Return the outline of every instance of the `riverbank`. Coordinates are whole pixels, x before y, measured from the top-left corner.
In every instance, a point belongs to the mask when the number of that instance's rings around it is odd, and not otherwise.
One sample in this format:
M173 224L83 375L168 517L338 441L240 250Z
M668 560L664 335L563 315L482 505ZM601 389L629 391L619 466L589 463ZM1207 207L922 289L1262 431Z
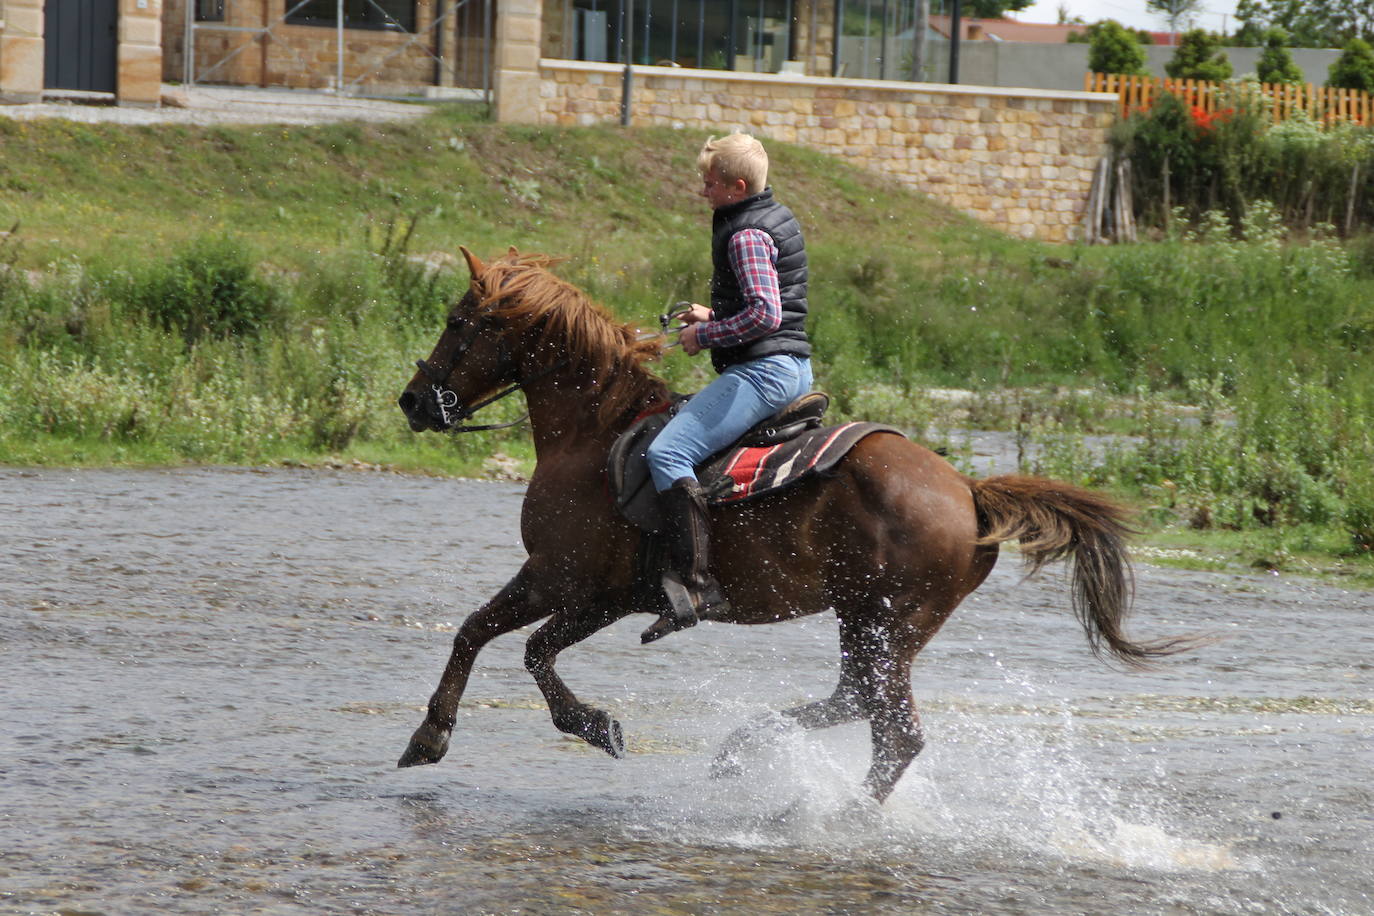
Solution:
M480 123L470 109L442 108L403 123L246 126L122 126L0 119L0 224L16 227L0 244L0 463L19 465L354 463L453 475L520 474L533 457L522 429L456 438L412 435L394 405L415 359L429 352L449 304L467 283L457 244L491 256L510 246L568 256L556 270L624 320L651 327L667 303L705 294L707 212L695 192L695 138L670 130L516 128ZM1321 239L1289 245L1260 225L1243 241L1205 233L1123 248L1054 247L1004 238L921 196L809 151L773 144L774 185L808 230L818 385L834 396L834 416L892 422L943 447L970 472L980 472L962 430L1002 432L1013 439L1020 469L1109 490L1138 506L1149 531L1239 539L1251 562L1280 563L1314 550L1339 563L1374 567L1374 404L1374 246ZM655 366L675 390L698 390L709 377L704 365L674 353ZM518 417L515 397L489 409L494 423Z

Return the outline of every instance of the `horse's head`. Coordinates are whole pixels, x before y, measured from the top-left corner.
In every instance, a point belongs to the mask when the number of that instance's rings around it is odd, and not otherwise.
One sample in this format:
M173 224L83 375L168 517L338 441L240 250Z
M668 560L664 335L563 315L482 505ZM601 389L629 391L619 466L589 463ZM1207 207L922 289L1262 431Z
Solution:
M414 431L463 429L462 423L480 408L506 393L500 389L518 382L518 367L507 331L491 314L482 292L482 275L487 270L483 262L465 248L461 248L472 276L472 285L450 311L445 328L428 358L416 362L419 370L412 378L399 399L399 405Z

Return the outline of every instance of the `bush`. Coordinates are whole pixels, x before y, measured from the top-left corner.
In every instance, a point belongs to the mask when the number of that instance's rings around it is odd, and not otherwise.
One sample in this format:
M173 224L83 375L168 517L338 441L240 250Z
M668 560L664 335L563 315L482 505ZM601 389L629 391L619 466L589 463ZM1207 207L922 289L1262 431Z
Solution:
M1359 38L1352 38L1345 46L1339 58L1329 67L1327 86L1334 88L1360 90L1366 92L1374 92L1374 50L1369 43Z
M1232 76L1232 66L1222 47L1221 36L1201 29L1193 29L1183 34L1172 59L1164 65L1168 76L1177 79L1193 79L1217 82L1225 81Z
M147 317L167 330L180 332L189 345L203 340L236 337L256 338L282 315L282 306L275 288L258 275L257 260L243 245L226 237L208 237L191 243L167 264L154 266L141 276L130 277L131 287L126 292L129 301Z
M1229 92L1215 112L1188 106L1171 93L1161 93L1148 113L1134 115L1114 132L1113 142L1119 154L1131 158L1134 184L1134 200L1142 223L1167 224L1175 207L1182 207L1189 218L1198 219L1206 212L1223 209L1238 229L1258 183L1266 173L1265 150L1260 142L1267 126L1266 113L1254 94L1239 88Z
M1303 84L1305 80L1303 72L1293 60L1287 45L1289 36L1285 30L1276 27L1268 30L1265 34L1265 45L1257 65L1257 74L1260 82L1274 84Z
M1130 75L1147 75L1145 50L1136 34L1113 20L1104 20L1087 27L1089 45L1088 67L1091 72Z

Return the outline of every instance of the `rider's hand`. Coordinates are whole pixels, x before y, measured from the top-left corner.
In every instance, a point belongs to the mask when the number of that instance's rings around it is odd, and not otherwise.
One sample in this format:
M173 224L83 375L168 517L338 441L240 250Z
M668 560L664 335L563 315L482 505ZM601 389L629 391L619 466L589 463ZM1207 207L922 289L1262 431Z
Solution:
M712 313L710 309L700 304L695 303L691 303L689 307L680 311L673 316L688 325L708 321L712 320Z
M698 338L699 326L695 323L691 323L679 333L679 341L684 352L689 356L693 356L700 352L703 348Z

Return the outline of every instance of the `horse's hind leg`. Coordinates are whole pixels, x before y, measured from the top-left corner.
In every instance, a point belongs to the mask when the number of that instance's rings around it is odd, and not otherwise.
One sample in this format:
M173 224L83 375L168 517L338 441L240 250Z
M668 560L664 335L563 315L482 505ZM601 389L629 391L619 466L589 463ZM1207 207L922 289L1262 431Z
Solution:
M726 738L711 765L711 775L716 778L735 777L742 772L741 757L769 745L794 728L799 727L809 730L829 727L863 719L868 715L865 693L866 660L871 652L872 630L865 624L842 618L840 624L841 671L837 686L829 698L760 717L735 730Z
M924 740L911 691L911 664L916 653L928 638L909 625L899 624L887 631L888 638L877 643L878 650L869 659L870 665L865 682L867 688L873 752L871 765L863 787L879 805L885 801L908 766L923 748Z
M526 647L525 664L545 698L555 725L560 731L577 736L617 758L626 756L620 724L602 710L580 702L555 671L556 656L563 650L583 640L629 613L618 604L607 603L596 607L560 611L530 637Z
M425 720L412 737L406 750L398 761L399 767L436 763L446 754L458 707L475 658L479 650L494 638L547 616L550 608L532 606L523 568L496 596L464 621L455 637L452 651L438 686L430 699Z

